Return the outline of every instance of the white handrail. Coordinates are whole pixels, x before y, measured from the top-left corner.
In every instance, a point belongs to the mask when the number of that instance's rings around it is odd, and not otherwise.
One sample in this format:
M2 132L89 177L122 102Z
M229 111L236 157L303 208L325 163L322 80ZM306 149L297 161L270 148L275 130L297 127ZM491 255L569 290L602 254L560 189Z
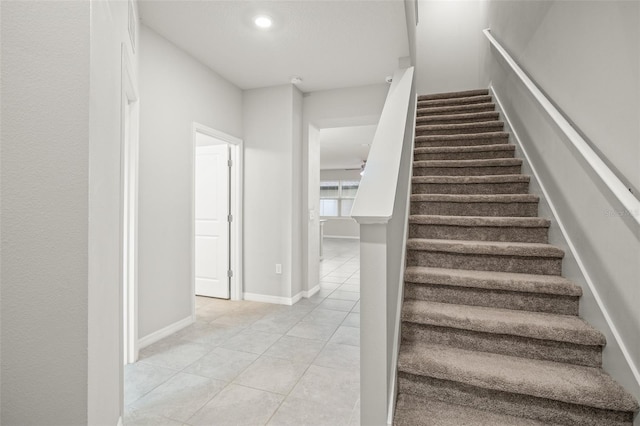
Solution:
M370 223L385 223L389 221L392 215L395 200L403 141L405 130L414 71L414 66L396 71L383 108L380 121L376 130L367 162L365 173L362 179L352 208L351 215L359 224Z
M549 100L496 39L492 35L490 29L484 29L484 33L494 47L500 54L547 113L564 133L573 145L622 205L639 226L640 224L640 202L589 145L575 129Z

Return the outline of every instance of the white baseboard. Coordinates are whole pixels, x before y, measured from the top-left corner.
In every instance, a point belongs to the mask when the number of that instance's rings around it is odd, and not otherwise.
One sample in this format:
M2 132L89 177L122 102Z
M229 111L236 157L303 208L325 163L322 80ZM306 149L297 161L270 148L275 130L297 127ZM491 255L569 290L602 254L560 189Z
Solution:
M276 304L286 305L290 306L296 303L303 298L308 298L312 296L317 293L320 289L319 284L307 291L302 291L298 293L292 297L286 297L266 295L254 293L243 293L244 300Z
M327 234L323 235L324 238L328 238L343 239L353 239L358 240L361 238L358 236L349 236L331 235L325 235Z
M303 292L299 292L298 294L294 295L291 299L291 305L292 305L296 303L300 300L301 300L303 296Z
M150 345L194 323L194 319L190 314L189 316L152 333L143 337L139 339L138 344L139 350Z
M316 294L320 289L320 285L319 284L307 291L303 291L302 294L303 297L308 298L309 298Z
M275 296L244 292L243 295L244 300L260 302L276 304L288 305L292 305L300 299L301 295L297 295L293 297L285 297Z

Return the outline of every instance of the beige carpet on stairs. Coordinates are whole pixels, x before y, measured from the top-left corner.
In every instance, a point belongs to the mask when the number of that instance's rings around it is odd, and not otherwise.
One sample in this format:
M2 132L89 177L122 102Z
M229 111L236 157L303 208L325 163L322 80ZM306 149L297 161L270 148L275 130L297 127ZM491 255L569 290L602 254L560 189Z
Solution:
M529 193L529 177L521 173L522 160L514 157L515 152L487 89L420 96L418 101L404 300L402 314L402 339L398 364L398 392L394 425L467 426L513 425L630 426L638 409L638 402L602 370L602 349L606 343L603 334L578 317L580 287L562 277L563 250L548 244L549 219L538 217L538 197Z

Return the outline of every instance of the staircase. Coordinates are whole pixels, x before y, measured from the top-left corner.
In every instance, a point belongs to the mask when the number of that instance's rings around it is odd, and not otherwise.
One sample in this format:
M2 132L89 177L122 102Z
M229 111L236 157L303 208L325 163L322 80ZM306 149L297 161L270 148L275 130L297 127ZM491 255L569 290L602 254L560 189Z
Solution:
M578 317L581 288L561 276L564 251L548 243L549 220L538 217L538 197L528 193L529 177L521 174L522 160L513 157L515 152L487 90L471 91L420 96L418 102L404 302L402 312L402 340L398 364L398 394L394 422L396 426L523 425L573 425L578 426L631 425L638 405L634 398L601 369L604 335Z

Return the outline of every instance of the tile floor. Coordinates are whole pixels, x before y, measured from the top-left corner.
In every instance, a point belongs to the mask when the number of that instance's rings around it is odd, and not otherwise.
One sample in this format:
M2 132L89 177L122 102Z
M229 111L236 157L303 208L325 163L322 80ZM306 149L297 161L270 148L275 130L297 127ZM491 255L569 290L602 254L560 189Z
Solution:
M235 302L197 297L197 323L142 350L139 362L125 367L125 425L173 426L236 425L316 425L320 426L359 425L359 287L359 241L326 238L324 249L324 259L321 263L321 289L314 297L302 300L293 306L277 305L245 301Z

